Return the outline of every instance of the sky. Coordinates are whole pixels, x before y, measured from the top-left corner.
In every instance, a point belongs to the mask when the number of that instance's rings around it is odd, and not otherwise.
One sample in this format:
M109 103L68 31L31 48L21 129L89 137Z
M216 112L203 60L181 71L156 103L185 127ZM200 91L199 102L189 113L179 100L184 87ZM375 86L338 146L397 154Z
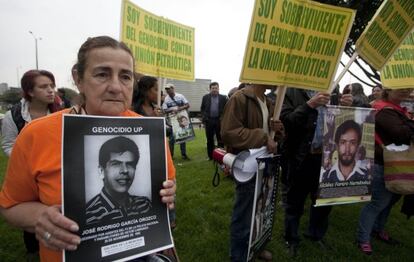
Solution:
M76 59L77 52L82 43L90 36L107 35L119 40L121 15L121 0L0 0L0 32L1 36L0 45L0 83L6 82L11 86L18 86L18 80L25 71L36 68L35 51L35 40L30 31L38 38L38 53L39 69L45 69L51 71L55 76L58 87L67 87L76 89L72 80L70 70ZM226 94L233 87L238 86L240 73L254 4L254 0L132 0L133 3L148 11L158 15L195 28L195 77L220 82L220 92ZM340 82L341 88L350 83L358 81L347 73ZM352 66L351 70L365 79L364 74ZM365 92L368 96L372 90L368 87L364 87ZM344 57L342 61L346 62L348 58ZM339 66L337 74L343 68Z

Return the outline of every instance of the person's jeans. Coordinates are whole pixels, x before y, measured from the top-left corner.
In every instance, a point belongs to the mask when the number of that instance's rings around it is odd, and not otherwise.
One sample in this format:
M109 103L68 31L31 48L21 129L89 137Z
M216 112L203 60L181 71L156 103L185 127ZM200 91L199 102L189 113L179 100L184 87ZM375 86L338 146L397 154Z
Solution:
M174 148L175 140L173 134L171 134L169 138L169 146L171 154L171 157L174 157ZM181 155L183 156L187 156L186 151L186 143L181 143L180 145Z
M253 205L255 186L255 179L251 179L253 180L244 184L236 184L235 201L232 216L231 222L230 251L230 258L232 262L245 262L247 258L247 254L249 241Z
M369 242L372 231L378 232L383 231L392 207L399 199L401 196L393 193L389 191L385 188L384 175L384 166L376 164L374 166L373 179L371 185L372 196L371 200L361 211L357 235L358 242L363 243Z

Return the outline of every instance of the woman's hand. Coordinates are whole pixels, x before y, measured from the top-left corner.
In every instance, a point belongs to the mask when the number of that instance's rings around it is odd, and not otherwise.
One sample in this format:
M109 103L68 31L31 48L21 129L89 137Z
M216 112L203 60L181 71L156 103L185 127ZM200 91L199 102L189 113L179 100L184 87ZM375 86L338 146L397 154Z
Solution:
M174 208L175 196L176 190L176 186L175 182L171 180L168 180L163 182L163 188L160 192L161 199L163 203L166 203L169 209L173 209Z
M350 94L345 94L341 96L339 103L342 106L352 106L353 98L354 97Z
M310 99L307 103L311 108L316 108L320 106L323 106L329 103L330 99L330 94L325 92L319 92L311 98Z
M69 250L76 250L81 241L80 237L74 233L78 231L79 229L78 225L73 221L69 219L61 214L61 206L53 206L47 207L39 213L35 226L35 231L36 237L42 244L48 248L53 250L60 251L64 249Z

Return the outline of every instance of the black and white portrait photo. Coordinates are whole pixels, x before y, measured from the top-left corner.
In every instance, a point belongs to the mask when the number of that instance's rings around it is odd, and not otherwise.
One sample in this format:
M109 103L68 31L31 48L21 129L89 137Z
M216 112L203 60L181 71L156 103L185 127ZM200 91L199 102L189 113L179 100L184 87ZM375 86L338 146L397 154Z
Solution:
M79 224L79 234L81 242L76 251L65 252L64 261L124 261L153 254L157 252L173 247L172 235L170 229L167 205L161 201L160 191L163 187L163 183L167 178L167 165L165 123L164 118L150 117L106 117L75 115L65 115L63 120L62 171L62 185L63 189L62 210L65 216Z
M147 213L151 208L151 180L149 150L149 135L140 135L139 137L129 136L85 136L85 184L94 185L85 188L86 204L86 224L89 224L121 218L126 218L134 215ZM100 148L96 153L92 150Z

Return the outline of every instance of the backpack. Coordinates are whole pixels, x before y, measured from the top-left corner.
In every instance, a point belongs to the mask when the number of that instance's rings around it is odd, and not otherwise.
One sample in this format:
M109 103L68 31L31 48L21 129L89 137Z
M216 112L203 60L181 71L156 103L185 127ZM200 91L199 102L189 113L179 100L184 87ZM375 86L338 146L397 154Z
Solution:
M20 102L14 105L13 106L10 111L11 111L11 113L13 120L16 125L19 134L21 130L22 130L26 123L26 122L23 118L21 112L21 104Z

